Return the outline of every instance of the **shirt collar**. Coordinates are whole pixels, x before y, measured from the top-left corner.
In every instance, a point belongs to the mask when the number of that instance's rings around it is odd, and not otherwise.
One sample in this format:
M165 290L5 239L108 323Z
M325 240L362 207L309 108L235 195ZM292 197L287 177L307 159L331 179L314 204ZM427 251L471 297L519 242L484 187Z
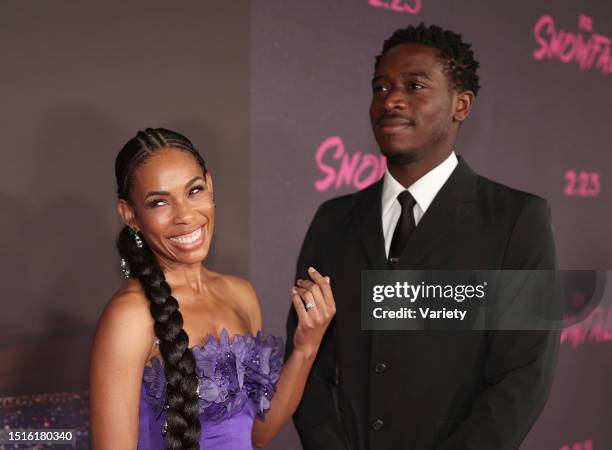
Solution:
M421 209L424 214L439 191L451 175L458 163L457 155L453 151L443 162L428 172L407 188ZM392 176L387 167L384 178L382 197L382 212L383 216L387 214L394 203L397 197L405 188Z

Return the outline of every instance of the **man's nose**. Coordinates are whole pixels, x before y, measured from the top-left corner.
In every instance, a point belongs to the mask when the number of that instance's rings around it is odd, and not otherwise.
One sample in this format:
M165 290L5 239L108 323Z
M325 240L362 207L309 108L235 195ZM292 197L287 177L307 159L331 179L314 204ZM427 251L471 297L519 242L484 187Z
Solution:
M385 99L384 105L386 110L390 111L396 109L405 109L407 105L407 97L405 92L403 88L397 86L392 88Z

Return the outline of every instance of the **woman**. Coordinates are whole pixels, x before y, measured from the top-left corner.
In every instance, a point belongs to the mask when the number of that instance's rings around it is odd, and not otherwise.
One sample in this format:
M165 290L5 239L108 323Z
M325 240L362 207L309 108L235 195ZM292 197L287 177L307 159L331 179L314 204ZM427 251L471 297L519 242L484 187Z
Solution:
M237 277L214 272L201 264L209 252L214 226L213 184L203 159L186 137L166 129L147 129L129 141L117 156L115 168L118 192L117 209L125 225L118 238L118 246L127 280L107 305L100 320L92 350L90 389L92 441L93 449L163 449L243 450L266 445L278 432L299 403L308 374L324 333L335 312L335 306L328 278L311 269L311 281L299 280L292 290L292 300L300 319L294 340L294 350L283 366L283 343L279 337L263 337L260 305L250 283Z

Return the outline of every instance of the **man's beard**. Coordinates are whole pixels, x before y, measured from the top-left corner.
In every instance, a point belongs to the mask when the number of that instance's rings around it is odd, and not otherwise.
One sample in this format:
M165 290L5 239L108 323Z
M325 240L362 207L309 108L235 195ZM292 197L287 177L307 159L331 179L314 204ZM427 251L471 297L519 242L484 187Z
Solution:
M388 164L410 164L430 155L435 152L437 145L446 140L450 131L446 128L440 125L432 134L429 140L424 145L418 146L409 146L403 149L381 148L381 153L386 157Z
M419 154L421 154L422 150L417 148L411 148L400 150L394 150L387 148L381 148L381 152L386 158L388 164L400 165L413 163L419 159Z

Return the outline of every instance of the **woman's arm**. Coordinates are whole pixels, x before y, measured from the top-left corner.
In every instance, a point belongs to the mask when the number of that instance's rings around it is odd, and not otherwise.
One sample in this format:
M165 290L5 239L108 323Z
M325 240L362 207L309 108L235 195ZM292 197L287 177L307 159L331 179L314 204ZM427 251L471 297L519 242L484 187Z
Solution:
M153 343L152 319L148 310L148 303L139 293L124 293L111 300L105 309L99 321L91 354L90 377L90 410L92 441L92 450L136 449L138 437L140 391L144 367Z
M270 408L266 413L264 421L256 420L253 429L252 436L253 446L260 448L266 445L276 436L290 416L294 413L302 397L305 385L324 333L335 313L335 305L328 277L324 277L311 267L309 274L313 281L298 280L298 287L293 289L292 298L294 307L298 316L298 323L294 337L294 349L283 367ZM304 303L314 303L316 306L307 310Z

